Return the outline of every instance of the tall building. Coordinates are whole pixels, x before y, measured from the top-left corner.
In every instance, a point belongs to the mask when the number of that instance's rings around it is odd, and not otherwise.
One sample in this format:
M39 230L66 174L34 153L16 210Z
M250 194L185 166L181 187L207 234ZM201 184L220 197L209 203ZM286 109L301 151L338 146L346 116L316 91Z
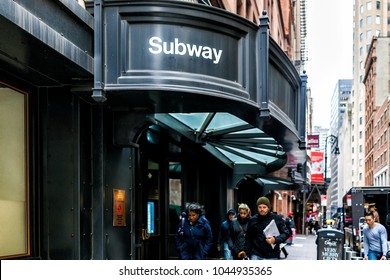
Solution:
M313 134L318 135L319 135L319 147L316 149L314 150L320 151L324 151L325 147L325 141L327 136L329 132L329 128L324 128L320 126L314 126Z
M270 35L284 51L294 63L301 73L304 69L304 64L307 59L306 36L307 35L306 28L306 0L283 0L275 1L253 0L240 1L232 0L208 0L210 1L184 0L191 2L208 3L214 7L218 7L237 14L259 25L259 19L263 11L266 11L269 17L270 23Z
M389 52L390 37L373 37L365 64L365 75L363 81L365 85L366 94L365 105L365 135L366 139L365 144L365 185L371 186L376 185L388 185L388 123L389 118L388 114L389 84L390 81L389 64L390 59Z
M341 130L343 117L346 114L348 106L348 102L351 95L353 79L341 79L337 81L331 100L331 112L330 135L327 136L328 142L326 146L327 150L325 153L327 157L331 172L329 177L331 178L327 193L329 205L327 209L333 214L337 212L337 208L341 207L341 198L343 194L339 192L339 179L338 175L339 155L339 131Z
M341 79L337 81L331 100L331 118L330 122L331 128L331 134L337 134L339 129L341 126L342 118L344 114L347 110L347 106L351 95L353 80L351 79Z
M368 53L373 36L388 35L388 6L387 1L355 0L353 10L354 14L353 31L353 87L351 98L351 145L350 149L352 166L351 175L351 186L365 186L365 124L364 126L365 102L366 94L363 82L365 74L364 64Z
M338 141L340 152L338 156L338 178L337 182L338 186L339 199L337 204L340 206L343 205L342 198L347 192L351 187L351 165L353 165L351 149L352 129L352 120L350 112L351 103L347 103L347 113L342 115L341 120L341 126L338 132Z

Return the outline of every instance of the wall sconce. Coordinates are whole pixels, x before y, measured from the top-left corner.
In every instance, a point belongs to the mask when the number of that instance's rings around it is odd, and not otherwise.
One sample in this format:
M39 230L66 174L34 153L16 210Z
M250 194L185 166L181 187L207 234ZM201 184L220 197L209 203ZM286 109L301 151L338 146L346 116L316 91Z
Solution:
M296 196L295 195L291 195L291 198L294 200L296 200Z
M278 199L279 201L283 200L282 196L279 192L275 191L274 192L278 195Z

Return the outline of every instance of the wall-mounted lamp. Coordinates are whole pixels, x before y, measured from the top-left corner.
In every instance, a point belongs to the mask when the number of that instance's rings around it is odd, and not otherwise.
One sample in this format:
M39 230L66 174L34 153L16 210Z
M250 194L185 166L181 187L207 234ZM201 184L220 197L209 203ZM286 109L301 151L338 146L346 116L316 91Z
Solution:
M279 192L275 191L274 191L278 196L278 200L281 200L279 201L283 200L282 196Z

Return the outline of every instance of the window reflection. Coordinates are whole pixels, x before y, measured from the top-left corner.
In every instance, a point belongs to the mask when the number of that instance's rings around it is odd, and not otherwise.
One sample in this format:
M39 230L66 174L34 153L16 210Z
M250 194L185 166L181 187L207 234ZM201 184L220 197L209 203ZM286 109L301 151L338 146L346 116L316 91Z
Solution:
M25 255L29 254L29 247L28 228L29 224L28 205L28 169L27 160L28 156L27 141L27 95L16 91L0 84L0 185L0 226L2 230L0 232L0 240L4 241L0 247L0 258L4 258L12 256Z
M170 162L169 165L169 233L174 234L178 225L181 212L182 198L182 194L181 171L181 164L178 162Z

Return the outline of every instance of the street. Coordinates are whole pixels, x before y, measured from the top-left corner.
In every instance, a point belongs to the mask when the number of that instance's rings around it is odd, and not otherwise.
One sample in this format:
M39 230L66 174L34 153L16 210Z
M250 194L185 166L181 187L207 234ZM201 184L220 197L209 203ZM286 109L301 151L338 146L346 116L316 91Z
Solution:
M316 240L316 235L306 235L298 234L294 239L292 245L289 245L285 247L288 253L288 256L286 260L317 260L317 246L315 242ZM283 253L281 253L281 257L284 257Z

